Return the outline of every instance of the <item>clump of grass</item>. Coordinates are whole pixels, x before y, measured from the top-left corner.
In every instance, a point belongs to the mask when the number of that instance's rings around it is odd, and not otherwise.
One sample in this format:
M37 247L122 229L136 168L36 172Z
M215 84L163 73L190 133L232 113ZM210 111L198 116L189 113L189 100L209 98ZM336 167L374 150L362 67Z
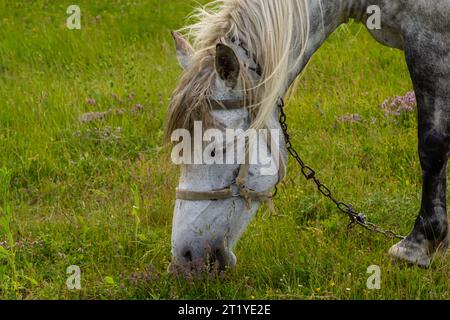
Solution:
M195 280L206 279L211 280L215 279L219 279L223 280L225 277L225 271L220 269L216 263L212 264L208 264L202 259L197 259L193 261L180 266L172 264L170 265L169 270L170 275L182 278L191 283Z
M16 250L11 225L13 218L13 213L9 197L10 197L9 191L11 176L10 172L4 168L0 168L0 201L1 199L0 208L0 236L5 235L6 239L0 247L0 262L2 258L6 259L8 265L10 270L9 275L5 279L1 279L4 275L0 272L0 282L12 284L11 285L16 298L19 293L19 287L20 287L18 274L16 264Z
M134 218L134 236L136 243L139 241L139 227L141 223L141 220L139 216L139 213L141 209L140 202L139 188L135 185L134 184L131 189L132 194L133 198L132 214Z

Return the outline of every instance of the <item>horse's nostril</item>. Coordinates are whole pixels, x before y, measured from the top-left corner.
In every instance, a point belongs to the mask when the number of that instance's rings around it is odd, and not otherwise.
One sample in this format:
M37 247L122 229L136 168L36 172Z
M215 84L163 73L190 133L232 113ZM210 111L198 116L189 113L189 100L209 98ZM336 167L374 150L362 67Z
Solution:
M222 256L222 251L221 249L217 249L213 252L213 256L216 260L217 259Z
M183 253L183 257L187 260L185 261L192 262L192 254L190 250L186 250L184 254Z
M218 263L218 264L220 268L224 268L226 264L226 259L224 251L221 249L215 249L212 253L210 259L210 263L213 264Z

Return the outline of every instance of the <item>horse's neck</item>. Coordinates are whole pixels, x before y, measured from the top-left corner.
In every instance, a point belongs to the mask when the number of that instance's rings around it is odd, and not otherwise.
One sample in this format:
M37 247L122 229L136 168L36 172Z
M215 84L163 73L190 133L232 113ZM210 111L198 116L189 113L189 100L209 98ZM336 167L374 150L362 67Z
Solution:
M309 37L303 57L297 65L292 66L287 85L289 87L302 71L312 56L321 46L328 37L342 24L347 22L351 18L356 20L360 20L364 17L368 4L368 0L309 0L309 12L310 22ZM295 48L295 50L300 54L301 48ZM372 0L372 2L377 2L377 0Z

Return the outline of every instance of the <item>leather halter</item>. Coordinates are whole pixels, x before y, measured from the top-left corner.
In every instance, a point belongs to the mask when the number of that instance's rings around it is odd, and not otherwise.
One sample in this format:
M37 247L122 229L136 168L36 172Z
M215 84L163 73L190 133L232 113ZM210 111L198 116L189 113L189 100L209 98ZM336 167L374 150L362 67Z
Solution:
M246 186L247 180L249 174L250 164L246 163L240 166L238 175L234 183L229 186L222 189L207 191L200 191L200 192L181 189L177 188L176 195L177 200L194 201L199 201L224 200L234 198L241 198L245 200L246 208L250 210L253 202L263 202L267 204L271 210L274 210L273 203L272 204L273 196L271 192L259 192L251 189ZM221 110L242 109L243 101L239 100L220 100L208 99L212 110ZM245 146L246 150L245 152L248 156L248 143ZM281 182L280 175L279 173L279 180L277 184ZM278 171L282 171L280 167ZM248 157L246 155L246 162Z

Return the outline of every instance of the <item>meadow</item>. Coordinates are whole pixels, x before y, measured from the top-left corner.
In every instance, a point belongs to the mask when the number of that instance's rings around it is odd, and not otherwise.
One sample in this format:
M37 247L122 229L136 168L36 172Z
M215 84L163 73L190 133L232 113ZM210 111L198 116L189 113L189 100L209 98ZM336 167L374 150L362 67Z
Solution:
M190 279L168 275L172 213L179 169L170 162L170 150L162 141L167 105L181 71L177 63L170 32L183 26L187 16L198 3L190 0L120 0L76 1L82 12L82 30L69 30L66 25L68 1L32 0L0 1L0 299L449 299L449 258L438 260L428 270L392 263L386 252L395 241L358 229L346 231L348 220L302 178L294 161L290 161L287 180L281 185L276 202L277 216L262 209L235 249L239 266L219 277L206 276ZM296 146L306 161L319 171L319 177L332 188L338 197L352 203L373 221L404 234L411 230L420 205L421 173L417 150L416 114L407 111L398 116L385 113L380 106L386 99L413 90L402 52L384 47L373 40L362 25L352 23L337 31L316 54L301 78L287 107L290 128ZM66 269L72 265L80 266L82 290L68 290ZM369 290L366 285L370 265L381 266L381 290Z

